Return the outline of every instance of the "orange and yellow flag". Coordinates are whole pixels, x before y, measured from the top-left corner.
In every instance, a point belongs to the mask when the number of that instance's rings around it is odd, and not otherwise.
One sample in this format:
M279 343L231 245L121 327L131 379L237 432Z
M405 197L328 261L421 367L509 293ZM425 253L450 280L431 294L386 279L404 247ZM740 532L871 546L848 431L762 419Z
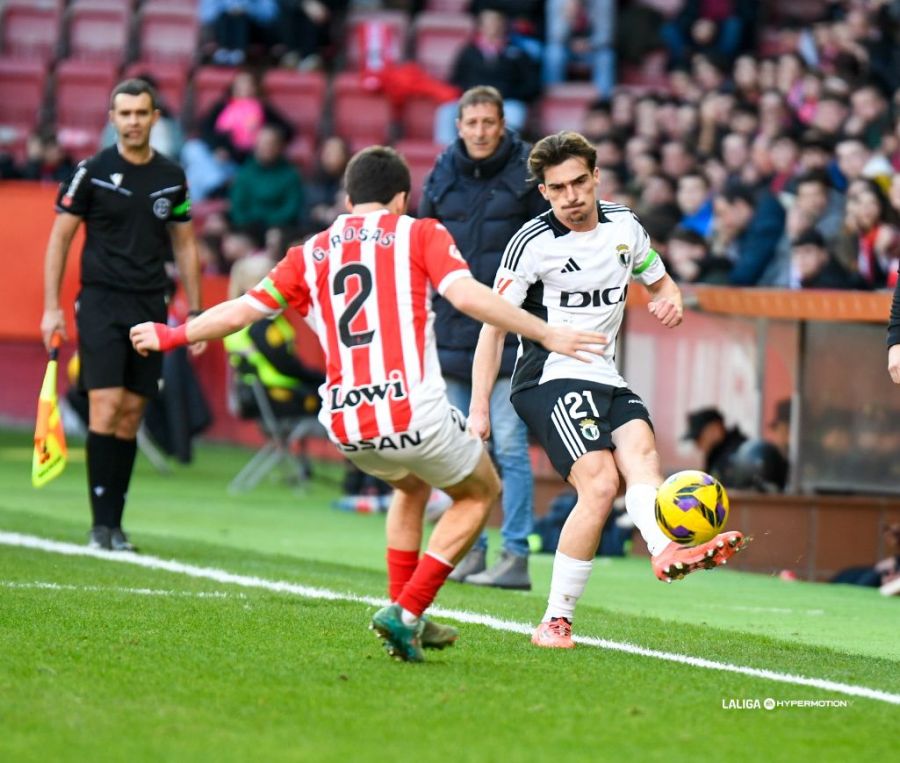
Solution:
M60 335L54 334L52 342L52 346L39 397L35 431L32 467L32 482L34 487L41 487L62 473L67 461L67 447L58 404L57 385L58 348L60 343Z

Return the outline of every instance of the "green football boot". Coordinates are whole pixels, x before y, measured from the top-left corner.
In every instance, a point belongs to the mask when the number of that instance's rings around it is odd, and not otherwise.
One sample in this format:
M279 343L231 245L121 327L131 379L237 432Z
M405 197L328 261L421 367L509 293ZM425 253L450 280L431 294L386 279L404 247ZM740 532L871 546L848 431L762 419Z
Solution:
M422 649L422 633L426 624L421 618L413 627L403 624L400 605L392 604L381 609L373 616L370 627L378 637L384 640L386 650L390 656L409 662L424 662L424 655Z
M427 649L442 649L453 645L459 636L459 632L457 628L436 622L423 615L421 619L424 623L421 638L422 646Z

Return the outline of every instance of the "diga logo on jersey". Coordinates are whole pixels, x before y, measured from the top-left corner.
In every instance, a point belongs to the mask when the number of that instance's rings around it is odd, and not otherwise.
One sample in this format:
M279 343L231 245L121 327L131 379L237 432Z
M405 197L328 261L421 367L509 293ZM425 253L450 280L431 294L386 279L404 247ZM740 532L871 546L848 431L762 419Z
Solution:
M611 306L625 301L627 294L627 285L589 291L560 291L560 307L577 308L598 307L602 305Z
M631 260L631 254L630 247L625 244L616 245L616 254L619 262L622 267L628 267Z

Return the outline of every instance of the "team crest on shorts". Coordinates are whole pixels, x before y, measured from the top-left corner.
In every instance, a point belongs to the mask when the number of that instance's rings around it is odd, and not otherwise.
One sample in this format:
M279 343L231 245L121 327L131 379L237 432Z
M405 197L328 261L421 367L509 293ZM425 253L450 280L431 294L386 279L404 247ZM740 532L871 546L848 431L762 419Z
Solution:
M168 219L171 211L171 204L170 200L164 197L161 197L156 199L153 205L153 212L156 217L163 220Z
M630 247L625 244L616 245L616 252L617 258L622 267L628 267L631 260L631 254Z
M577 422L581 430L581 434L584 439L591 441L596 441L600 435L600 431L595 421L590 418L585 418Z

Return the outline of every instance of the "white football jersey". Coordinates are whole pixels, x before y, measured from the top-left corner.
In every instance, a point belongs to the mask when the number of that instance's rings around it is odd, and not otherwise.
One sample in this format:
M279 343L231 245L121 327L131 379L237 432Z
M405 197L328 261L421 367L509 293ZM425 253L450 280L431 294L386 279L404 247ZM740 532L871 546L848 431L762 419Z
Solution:
M623 317L628 286L632 278L651 285L667 273L661 258L651 247L648 234L629 208L602 200L598 204L599 222L595 229L585 232L572 231L557 219L551 210L525 223L508 243L495 279L494 290L508 301L553 324L567 324L579 329L602 332L610 339L602 357L592 356L590 365L547 350L536 342L521 338L516 366L512 381L512 392L556 379L582 379L618 387L628 386L615 367L616 337Z

